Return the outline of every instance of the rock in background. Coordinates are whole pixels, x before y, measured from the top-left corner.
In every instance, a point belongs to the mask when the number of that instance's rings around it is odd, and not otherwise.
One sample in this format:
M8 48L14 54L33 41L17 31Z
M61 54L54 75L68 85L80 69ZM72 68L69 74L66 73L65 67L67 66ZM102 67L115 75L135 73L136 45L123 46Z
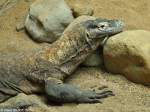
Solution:
M78 2L70 3L70 0L65 0L71 9L72 9L73 13L73 14L75 18L82 15L87 15L92 16L94 13L94 9L90 2L92 2L90 0L86 0L86 2L84 1L80 1L81 3Z
M139 30L135 30L131 31L126 31L115 36L109 39L104 47L104 62L106 67L109 72L116 73L124 74L126 78L127 77L130 80L137 83L141 83L146 85L150 85L150 33L149 31Z
M51 43L55 41L59 38L66 27L72 22L74 18L73 17L72 12L68 6L65 2L64 0L36 0L30 7L25 24L26 29L33 39L39 42L47 42Z

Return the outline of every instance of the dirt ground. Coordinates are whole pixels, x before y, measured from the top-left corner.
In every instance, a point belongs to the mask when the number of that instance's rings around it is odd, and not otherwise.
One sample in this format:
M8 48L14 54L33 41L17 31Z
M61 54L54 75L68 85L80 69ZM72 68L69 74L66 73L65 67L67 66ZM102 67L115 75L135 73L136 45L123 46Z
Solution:
M150 112L150 88L137 84L131 82L126 80L125 78L120 75L116 75L104 72L101 68L79 68L73 76L67 81L70 83L78 86L85 89L96 88L104 85L108 86L110 90L112 90L115 94L115 96L107 98L102 100L103 104L66 104L62 106L53 106L49 105L49 111L52 112ZM79 4L83 7L86 5L91 5L94 10L94 16L102 18L114 19L114 18L123 20L125 23L125 30L139 29L143 29L150 30L150 13L149 15L150 9L150 1L148 0L92 0L67 0L68 4L72 7L77 4ZM0 44L0 53L6 54L12 52L16 52L29 50L38 48L40 45L30 40L28 36L26 35L24 31L16 32L16 25L21 24L28 9L31 0L10 0L13 3L3 4L5 0L0 0ZM3 11L4 7L6 10L8 6L10 8L6 11ZM14 4L13 6L10 4Z

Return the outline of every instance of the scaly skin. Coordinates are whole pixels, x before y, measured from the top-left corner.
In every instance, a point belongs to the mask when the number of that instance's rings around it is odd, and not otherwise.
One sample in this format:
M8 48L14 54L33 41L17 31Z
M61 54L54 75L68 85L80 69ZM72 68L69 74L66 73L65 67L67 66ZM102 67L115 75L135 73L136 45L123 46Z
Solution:
M81 90L78 88L68 84L63 83L63 80L68 76L72 74L80 64L84 61L87 56L95 50L101 44L103 39L107 36L111 36L112 34L116 34L122 31L123 26L121 21L115 20L105 20L97 19L93 17L89 16L81 16L71 23L64 32L62 36L50 47L38 49L35 51L28 53L13 54L2 56L4 55L0 54L0 77L4 77L0 79L0 102L5 101L5 100L22 92L28 94L40 92L45 92L51 102L52 101L62 103L70 102L83 103L98 103L100 99L108 96L113 95L111 91L106 91L101 93L97 93L89 91ZM26 105L28 104L23 104Z

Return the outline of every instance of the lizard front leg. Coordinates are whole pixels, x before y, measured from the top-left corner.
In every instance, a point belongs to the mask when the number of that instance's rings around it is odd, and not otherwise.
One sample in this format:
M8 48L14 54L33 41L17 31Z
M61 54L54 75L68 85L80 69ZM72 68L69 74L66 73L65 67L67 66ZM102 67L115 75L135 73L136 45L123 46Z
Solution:
M100 100L99 99L114 95L112 92L113 91L105 91L97 93L95 91L83 90L80 89L72 85L63 83L63 82L57 79L53 78L48 78L46 81L45 86L45 90L49 100L57 103L73 103L71 102L76 103L100 103Z
M94 91L82 90L79 88L70 84L63 83L64 78L69 75L72 70L72 67L69 68L70 70L63 69L68 65L65 65L61 70L61 67L59 66L54 65L51 63L47 61L40 59L41 60L37 60L36 68L37 68L36 72L34 72L30 75L28 76L32 79L31 80L37 81L43 83L45 87L45 91L48 97L49 101L55 102L58 103L98 103L100 102L99 99L108 97L109 96L113 95L112 91L105 91L98 93L97 93ZM66 71L61 71L64 70Z

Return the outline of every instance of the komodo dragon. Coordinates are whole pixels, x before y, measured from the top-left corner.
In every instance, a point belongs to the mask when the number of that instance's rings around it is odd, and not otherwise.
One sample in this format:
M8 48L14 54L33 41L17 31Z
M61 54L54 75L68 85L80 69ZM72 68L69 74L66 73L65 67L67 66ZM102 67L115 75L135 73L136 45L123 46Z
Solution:
M100 45L102 41L106 36L110 36L118 33L122 31L123 25L121 21L117 20L96 19L96 18L89 16L81 16L73 21L66 29L61 37L49 47L42 48L32 52L17 53L6 55L0 54L0 102L3 102L12 97L17 95L19 93L31 94L36 93L42 92L46 94L49 100L53 102L66 103L74 102L77 103L98 103L99 99L107 97L113 93L110 91L104 91L100 93L97 93L93 91L82 90L74 86L69 84L63 83L64 79L72 74L80 64L84 61L86 57Z

